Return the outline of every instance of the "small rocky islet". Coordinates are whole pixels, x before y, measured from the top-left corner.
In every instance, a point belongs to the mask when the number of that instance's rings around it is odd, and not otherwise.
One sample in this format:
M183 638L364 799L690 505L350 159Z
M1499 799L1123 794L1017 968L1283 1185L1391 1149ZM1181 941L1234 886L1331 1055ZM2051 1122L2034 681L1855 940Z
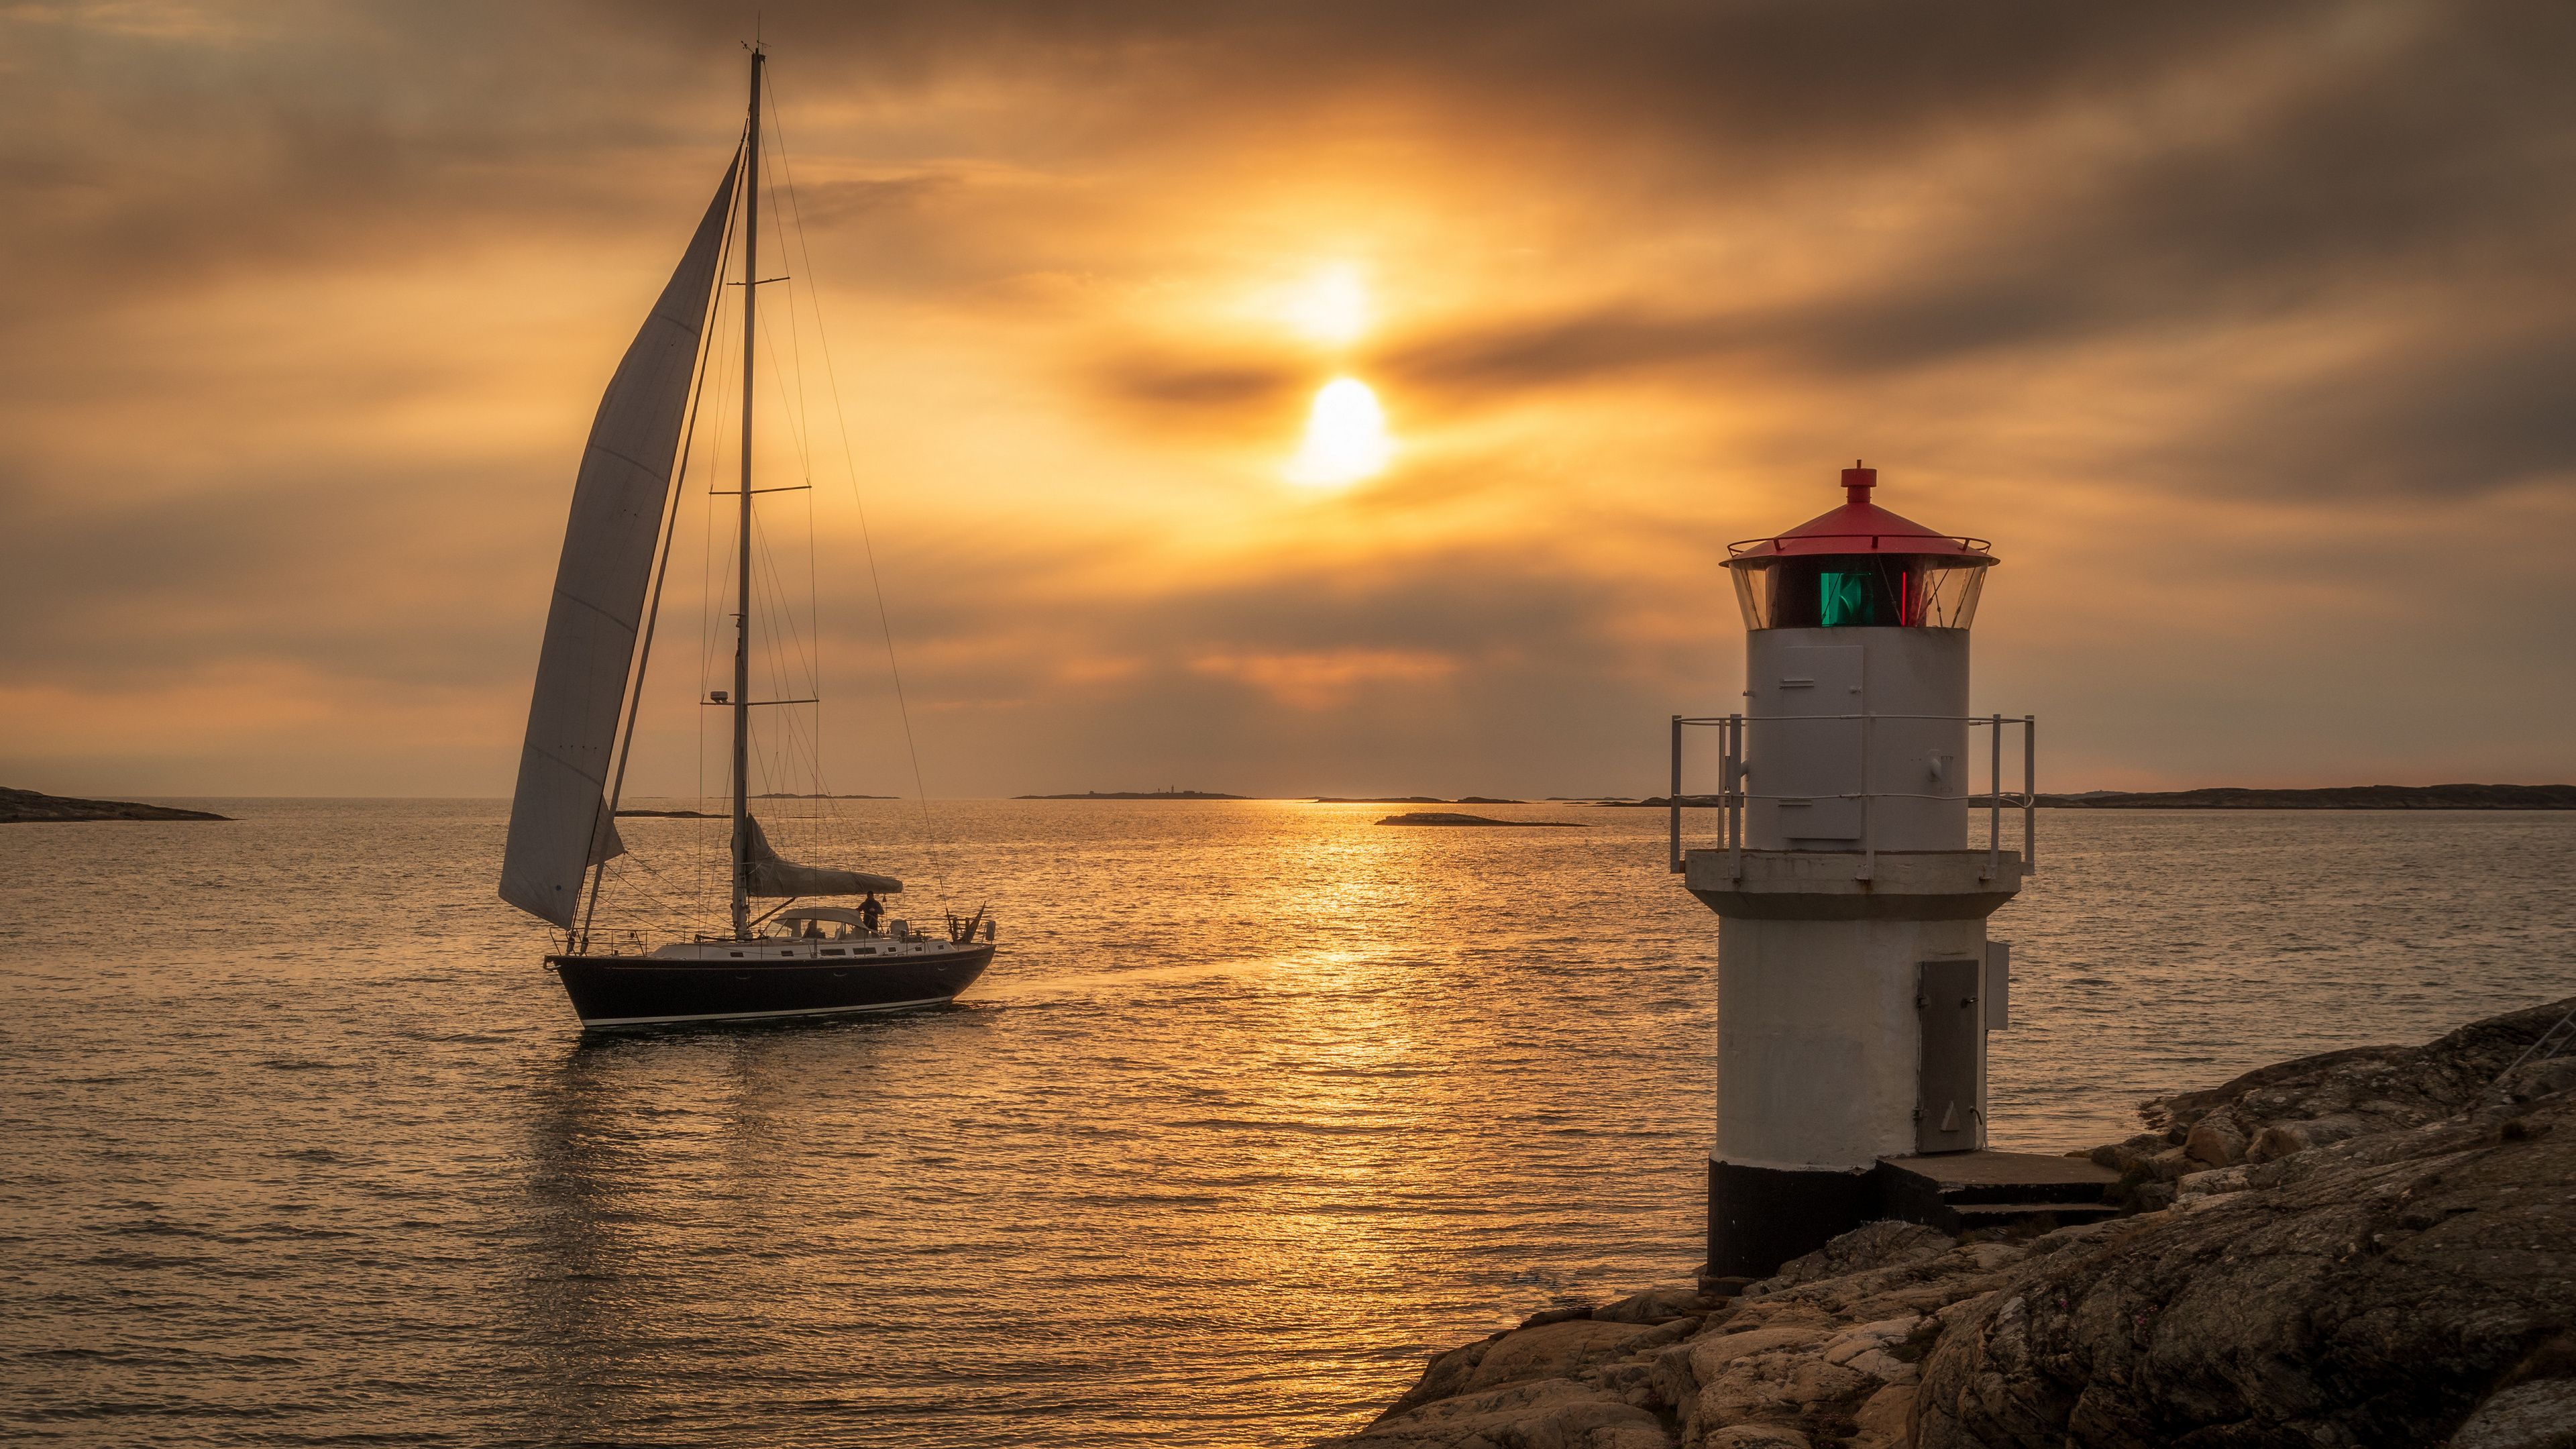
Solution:
M1316 1449L2102 1449L2443 1446L2453 1449L2570 1449L2576 1435L2576 1051L2532 1050L2576 1009L2572 998L2479 1020L2420 1047L2364 1047L2305 1057L2141 1105L2145 1133L2080 1154L2122 1174L2113 1191L2125 1215L2065 1228L2044 1217L1955 1237L1912 1223L1872 1222L1746 1286L1701 1279L1662 1284L1607 1304L1549 1309L1502 1333L1435 1355L1415 1386L1366 1427Z
M1507 820L1455 812L1409 812L1380 818L1375 824L1389 826L1588 828L1580 823L1555 821Z
M0 823L48 823L110 821L228 821L232 818L209 812L137 803L53 796L30 790L0 787Z

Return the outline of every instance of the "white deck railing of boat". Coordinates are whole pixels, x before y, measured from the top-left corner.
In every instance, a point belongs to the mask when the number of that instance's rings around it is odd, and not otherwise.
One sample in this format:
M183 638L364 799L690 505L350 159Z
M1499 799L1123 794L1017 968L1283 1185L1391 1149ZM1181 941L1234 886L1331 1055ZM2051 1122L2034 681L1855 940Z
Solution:
M2001 871L2002 812L2008 803L2022 815L2022 872L2035 875L2035 716L2020 717L1858 713L1837 715L1671 717L1671 783L1668 798L1670 871L1685 871L1681 816L1687 798L1691 808L1719 808L1725 811L1725 847L1729 852L1729 879L1742 879L1744 842L1743 812L1746 801L1757 799L1855 799L1861 807L1860 861L1855 879L1872 879L1876 850L1871 801L1891 798L1984 801L1989 825L1987 851L1989 859L1981 878L1993 880ZM1875 720L1935 720L1989 728L1990 790L1982 797L1871 790L1870 772ZM1776 724L1859 720L1862 734L1862 789L1837 795L1766 795L1746 791L1745 728L1750 723ZM1691 726L1720 729L1723 750L1720 793L1713 797L1684 796L1685 730ZM2005 731L2012 726L2021 729L2022 780L2020 792L2007 795L2001 788Z

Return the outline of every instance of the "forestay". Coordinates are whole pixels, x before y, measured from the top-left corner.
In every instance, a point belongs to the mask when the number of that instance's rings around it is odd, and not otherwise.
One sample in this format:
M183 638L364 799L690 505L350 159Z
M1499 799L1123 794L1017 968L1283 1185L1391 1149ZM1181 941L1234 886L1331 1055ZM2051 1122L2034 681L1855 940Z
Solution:
M573 924L587 866L621 853L604 794L689 393L740 166L739 159L727 173L671 280L620 363L603 397L581 462L546 628L507 838L500 894L505 901L563 927Z

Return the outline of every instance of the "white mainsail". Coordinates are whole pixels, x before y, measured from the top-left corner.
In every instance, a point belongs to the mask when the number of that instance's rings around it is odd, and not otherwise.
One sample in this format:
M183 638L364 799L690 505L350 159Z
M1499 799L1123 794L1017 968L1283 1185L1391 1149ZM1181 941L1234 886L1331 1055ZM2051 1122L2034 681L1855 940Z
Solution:
M745 896L763 898L899 893L903 888L900 880L891 877L825 867L813 867L784 859L776 852L756 818L745 817L744 878Z
M580 465L539 663L509 827L499 894L505 901L561 927L574 923L587 866L621 853L604 794L685 411L740 168L739 157L725 176L687 250L606 389Z

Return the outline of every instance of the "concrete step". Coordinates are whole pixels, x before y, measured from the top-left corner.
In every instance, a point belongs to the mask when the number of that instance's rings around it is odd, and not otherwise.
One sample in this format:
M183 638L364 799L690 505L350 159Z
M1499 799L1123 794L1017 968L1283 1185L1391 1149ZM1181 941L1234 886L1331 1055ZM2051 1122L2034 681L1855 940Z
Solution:
M1954 1204L1952 1210L1961 1221L1972 1227L1996 1226L2005 1221L2044 1214L2056 1217L2062 1226L2070 1226L2080 1222L2091 1222L2118 1215L2118 1206L2098 1201L2086 1203L2058 1201L2039 1202Z
M2117 1175L2082 1158L1982 1150L1970 1152L1883 1158L1879 1160L1880 1196L1888 1215L1954 1233L2042 1213L2055 1214L2062 1222L2093 1221L2117 1212L2102 1199Z

